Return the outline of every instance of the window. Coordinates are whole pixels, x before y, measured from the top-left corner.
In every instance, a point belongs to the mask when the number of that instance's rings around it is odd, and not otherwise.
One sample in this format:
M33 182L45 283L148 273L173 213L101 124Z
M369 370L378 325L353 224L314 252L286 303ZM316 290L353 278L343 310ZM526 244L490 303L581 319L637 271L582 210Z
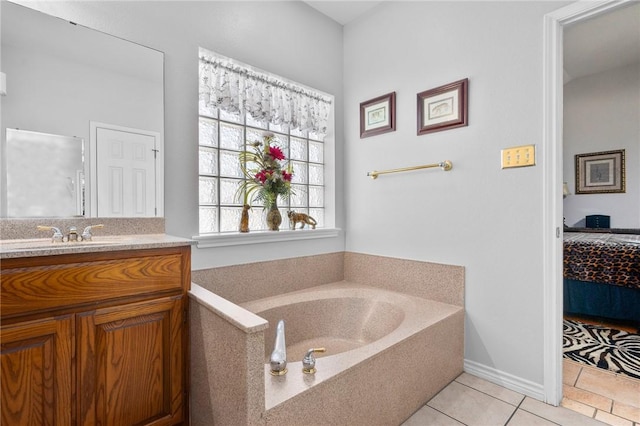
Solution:
M199 235L209 234L234 233L238 231L244 198L239 189L241 182L245 179L240 166L239 153L244 150L251 149L249 145L257 141L262 142L265 131L275 135L273 144L280 147L293 168L292 189L293 194L285 199L279 197L278 204L283 220L281 230L289 229L287 210L308 214L317 220L318 228L327 227L326 196L326 168L325 157L327 150L324 133L314 130L302 130L281 120L271 120L267 117L248 111L241 99L235 108L208 102L207 96L202 97L202 52L201 48L201 96L199 107ZM251 231L267 230L266 215L261 205L253 202L249 220ZM291 88L292 82L261 72L271 85L279 81ZM309 93L310 89L299 85L301 91ZM252 68L247 68L252 72L259 73ZM269 121L281 121L277 125ZM233 61L234 68L239 66ZM327 96L318 92L318 96Z

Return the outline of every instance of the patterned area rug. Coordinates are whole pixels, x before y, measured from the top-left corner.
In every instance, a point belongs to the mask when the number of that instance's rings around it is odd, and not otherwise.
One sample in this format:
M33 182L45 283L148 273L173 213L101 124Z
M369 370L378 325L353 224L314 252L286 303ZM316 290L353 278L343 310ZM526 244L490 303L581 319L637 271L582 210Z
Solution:
M564 357L580 363L595 366L635 378L640 379L640 335L604 327L585 324L572 320L564 320L563 327L563 345Z

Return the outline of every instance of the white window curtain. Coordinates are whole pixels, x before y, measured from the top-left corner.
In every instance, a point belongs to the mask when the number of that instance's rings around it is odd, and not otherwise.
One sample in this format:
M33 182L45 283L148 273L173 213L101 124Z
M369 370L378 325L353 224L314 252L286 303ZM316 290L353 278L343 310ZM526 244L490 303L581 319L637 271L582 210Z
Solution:
M200 50L199 85L200 98L210 107L219 108L230 113L250 114L253 119L278 125L289 125L291 129L308 130L325 135L331 107L331 98L321 93L256 70L232 60L210 52L206 53Z

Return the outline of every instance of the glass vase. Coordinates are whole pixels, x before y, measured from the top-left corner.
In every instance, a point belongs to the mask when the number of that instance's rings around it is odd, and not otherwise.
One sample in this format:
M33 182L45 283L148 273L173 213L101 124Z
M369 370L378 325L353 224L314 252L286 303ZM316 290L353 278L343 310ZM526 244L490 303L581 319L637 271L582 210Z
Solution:
M282 218L276 202L274 202L271 206L268 211L266 220L269 230L274 231L279 231L279 227L282 222Z

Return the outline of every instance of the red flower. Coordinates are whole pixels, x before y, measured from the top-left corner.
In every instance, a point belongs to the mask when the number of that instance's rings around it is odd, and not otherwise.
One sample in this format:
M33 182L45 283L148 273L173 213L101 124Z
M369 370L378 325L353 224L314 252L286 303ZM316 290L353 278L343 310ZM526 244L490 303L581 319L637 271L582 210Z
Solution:
M267 175L266 170L262 170L255 175L255 179L263 184L264 184L267 179Z
M276 160L282 160L286 159L284 154L280 148L276 146L270 146L269 149L269 155L275 159Z
M284 181L288 181L290 182L292 178L292 173L288 173L287 171L283 170L282 173L282 177Z

